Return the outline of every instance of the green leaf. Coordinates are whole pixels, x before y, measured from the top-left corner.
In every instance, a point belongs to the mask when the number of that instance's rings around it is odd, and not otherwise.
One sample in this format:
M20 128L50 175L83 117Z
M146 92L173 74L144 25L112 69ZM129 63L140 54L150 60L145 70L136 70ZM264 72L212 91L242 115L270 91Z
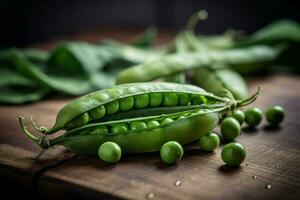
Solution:
M47 95L48 95L50 91L46 88L40 87L33 81L29 79L14 72L8 70L8 67L0 66L0 91L1 89L0 98L0 103L11 104L21 104L39 100L43 98Z
M23 72L24 75L35 80L36 82L45 87L51 88L53 90L61 92L66 94L73 95L81 95L86 93L92 90L92 87L88 79L84 76L71 76L53 75L53 74L50 76L45 73L36 65L27 60L22 52L15 50L13 53L14 60L15 64L19 70Z

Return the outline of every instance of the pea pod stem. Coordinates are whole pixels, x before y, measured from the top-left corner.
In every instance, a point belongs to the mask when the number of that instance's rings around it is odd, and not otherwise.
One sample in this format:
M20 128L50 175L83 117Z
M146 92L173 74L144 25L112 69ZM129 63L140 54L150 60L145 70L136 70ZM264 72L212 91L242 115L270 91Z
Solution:
M205 10L201 10L195 13L189 18L187 23L185 27L186 30L194 30L197 24L200 20L206 20L208 15L207 11Z
M40 136L38 137L34 135L27 130L27 126L24 123L25 118L23 116L19 116L18 120L21 128L22 132L33 141L38 144L41 148L46 149L50 148L51 144L50 146L50 141L45 137L47 136ZM34 123L33 127L36 129L34 122L33 125Z
M260 87L258 87L257 91L250 97L246 99L241 101L237 101L237 107L242 107L250 104L254 102L257 98L260 92Z

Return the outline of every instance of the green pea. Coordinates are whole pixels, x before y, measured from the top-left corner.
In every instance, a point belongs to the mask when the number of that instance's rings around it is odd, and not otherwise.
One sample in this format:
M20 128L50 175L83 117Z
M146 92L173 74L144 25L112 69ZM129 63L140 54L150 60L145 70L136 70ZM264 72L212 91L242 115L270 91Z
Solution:
M182 93L180 93L179 95L178 93L179 99L179 105L181 106L185 106L190 104L190 95Z
M161 124L164 125L168 124L173 122L174 120L170 118L166 118L162 120Z
M127 97L120 100L120 110L123 111L131 110L133 108L134 104L134 98L132 97Z
M248 125L253 128L255 127L262 121L263 115L262 111L258 108L252 108L245 111L245 120Z
M169 164L173 164L180 160L182 157L184 152L182 147L178 142L174 141L170 141L166 143L161 147L160 154L161 158L165 163Z
M87 124L89 120L89 116L88 113L85 113L81 115L73 120L68 126L68 128L73 128Z
M160 93L153 93L149 95L150 97L150 106L153 107L157 107L161 105L163 101L163 95Z
M164 93L164 98L163 105L167 107L170 106L176 106L178 104L179 100L179 99L176 93L166 93L165 95Z
M241 126L245 120L245 113L243 111L239 110L235 110L234 109L233 114L232 116L240 123Z
M138 122L132 122L130 125L130 129L133 130L142 130L147 128L147 127L146 123L141 121L136 121Z
M191 100L191 101L193 105L199 105L203 104L204 101L203 100L201 96L199 95L192 95Z
M135 101L135 107L139 109L140 108L146 108L149 104L149 98L148 94L141 94L143 95L139 95L134 97Z
M99 147L98 151L98 155L100 159L106 162L111 163L115 163L119 161L121 157L122 153L122 151L120 147L117 143L111 142L105 142Z
M105 105L106 113L108 114L112 114L118 112L119 108L119 103L117 100L115 101L110 102Z
M97 127L89 134L94 135L100 135L109 133L109 130L107 126L106 125L102 125Z
M266 118L270 125L273 126L278 126L284 119L285 114L284 113L284 109L280 106L276 106L272 107L268 108L268 109L266 113Z
M128 127L126 123L119 123L121 124L113 125L111 129L112 133L124 133L128 131Z
M217 134L213 133L208 133L207 135L200 138L198 143L199 143L200 148L205 151L212 151L218 147L220 143L220 140Z
M93 119L100 119L105 116L106 110L105 112L105 107L102 105L98 107L93 109L90 111L89 112L89 116Z
M221 131L224 138L228 140L233 140L240 135L241 129L239 122L234 118L232 117L226 117L221 123Z
M246 155L246 151L244 147L240 144L235 142L234 143L230 143L224 146L224 147L222 150L221 155L222 159L226 165L231 166L239 166L245 159Z
M159 122L155 120L152 120L147 122L147 127L151 128L154 127L160 126L160 123Z

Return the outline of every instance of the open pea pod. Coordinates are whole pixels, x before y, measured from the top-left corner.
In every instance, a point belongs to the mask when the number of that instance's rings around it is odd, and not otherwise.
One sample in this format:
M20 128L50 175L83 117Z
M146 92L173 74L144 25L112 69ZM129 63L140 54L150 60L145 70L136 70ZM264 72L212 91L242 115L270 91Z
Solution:
M42 135L36 136L29 132L24 124L23 117L19 117L20 126L22 130L27 136L38 144L44 149L57 145L63 145L74 152L86 154L96 154L99 147L107 142L111 142L121 148L123 153L138 153L158 151L164 143L171 141L176 141L182 145L189 143L199 138L211 130L218 124L220 115L226 114L234 108L246 105L256 100L257 94L243 101L236 101L230 94L225 97L219 97L207 92L201 88L191 85L161 82L150 82L148 83L135 83L119 85L91 93L75 100L64 106L58 113L54 126L50 129L43 127L38 127L32 122L35 129ZM48 135L61 130L65 130L64 134L48 140Z

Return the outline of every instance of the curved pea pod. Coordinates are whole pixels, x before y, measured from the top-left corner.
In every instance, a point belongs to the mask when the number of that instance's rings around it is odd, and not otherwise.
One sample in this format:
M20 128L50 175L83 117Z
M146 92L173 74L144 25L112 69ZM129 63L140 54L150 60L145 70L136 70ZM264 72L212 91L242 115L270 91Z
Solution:
M236 72L224 67L222 68L216 68L212 67L210 68L205 68L196 70L194 74L193 79L195 84L216 95L220 96L224 95L224 89L228 90L232 93L235 98L239 100L247 98L248 94L248 88L246 83L244 79Z
M196 94L205 96L220 102L224 102L225 100L219 97L213 95L207 92L201 88L195 86L184 84L167 83L159 82L154 82L152 83L139 83L125 84L94 92L79 98L64 106L58 113L54 126L50 129L45 131L48 135L56 132L60 130L64 130L69 129L68 126L71 123L78 123L78 121L84 122L82 125L86 124L90 119L86 121L86 115L92 110L104 105L106 109L106 113L110 114L119 113L119 104L118 102L129 97L136 97L134 102L135 106L139 105L142 109L149 105L141 105L145 102L138 100L142 99L140 95L147 95L159 93L163 94L164 93L173 92L191 94L189 95ZM150 98L149 102L152 100Z
M249 72L255 66L259 67L275 59L280 51L280 50L268 46L258 45L245 48L241 48L221 50L210 50L198 52L177 54L173 54L165 56L159 59L143 63L126 69L122 71L117 75L116 82L118 84L134 82L140 82L151 81L163 77L201 68L205 68L213 64L218 63L222 63L227 65L233 68L239 72Z
M77 99L68 104L59 111L54 126L49 130L43 127L38 127L33 123L34 128L44 135L36 136L29 132L25 126L23 117L19 117L19 121L21 129L28 137L44 149L48 149L53 146L62 145L75 152L86 154L93 154L97 153L97 149L105 142L113 142L122 149L122 152L129 153L139 153L157 151L165 143L169 141L176 141L182 145L194 141L213 129L219 121L219 116L227 113L231 110L241 106L247 105L252 102L257 98L258 93L249 98L242 101L237 101L229 95L225 97L219 97L207 92L199 87L183 84L160 82L152 82L148 83L136 83L120 85L92 93ZM61 130L66 130L64 133L54 138L50 139L44 134L51 134Z
M262 44L275 45L279 43L286 42L296 43L300 43L300 24L295 21L291 20L283 19L285 20L279 20L272 23L262 28L251 35L249 36L236 41L235 44L237 46L246 46L258 44Z
M210 131L218 124L219 118L217 112L209 112L207 113L202 113L198 114L166 124L155 127L153 127L143 130L131 131L120 134L94 135L80 135L71 133L69 137L67 132L63 138L62 138L52 142L53 145L58 141L73 152L84 154L96 154L100 145L106 142L111 141L117 143L121 148L123 153L141 153L159 151L162 145L168 141L176 141L183 145L196 140ZM96 125L85 128L87 129L93 129ZM82 128L79 132L85 130Z

